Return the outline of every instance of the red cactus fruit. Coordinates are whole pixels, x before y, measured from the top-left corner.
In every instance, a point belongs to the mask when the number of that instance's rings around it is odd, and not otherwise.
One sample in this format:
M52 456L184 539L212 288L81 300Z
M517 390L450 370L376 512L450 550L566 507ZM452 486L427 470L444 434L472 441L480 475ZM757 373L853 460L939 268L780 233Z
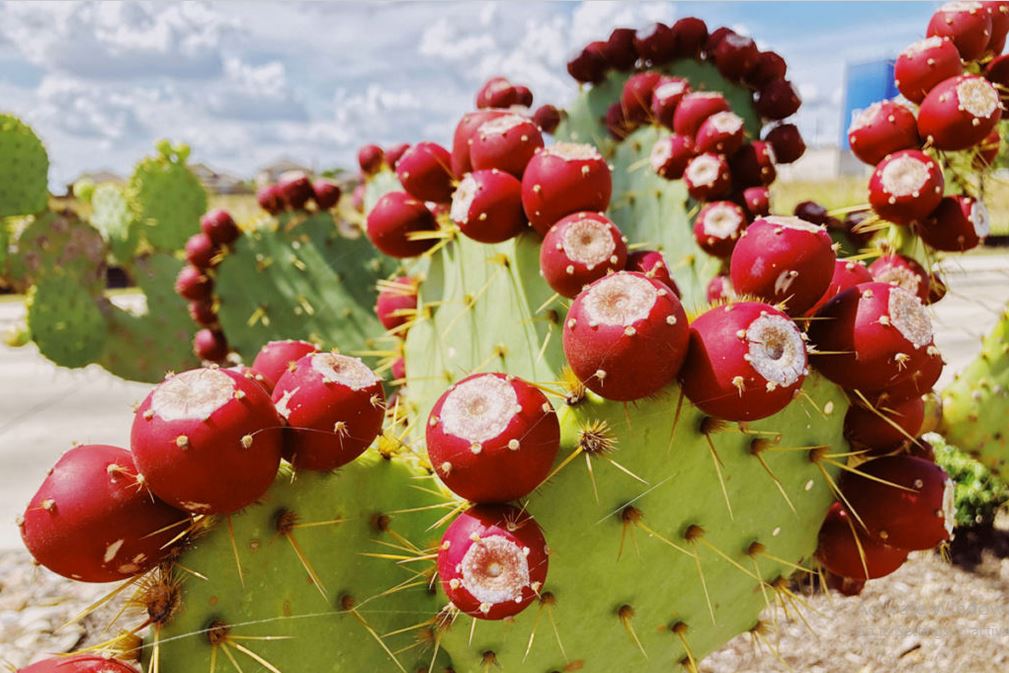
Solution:
M698 152L716 152L728 155L734 153L742 146L746 134L742 118L730 111L714 113L702 123L697 132L695 139L695 147Z
M638 57L635 41L635 30L630 28L616 28L610 34L605 44L604 55L608 65L616 70L627 71L633 69Z
M807 372L806 348L800 331L787 315L766 304L755 302L742 302L712 308L695 319L690 326L690 347L679 377L684 393L690 401L705 413L718 418L734 421L756 420L774 414L787 406L801 387Z
M278 185L277 184L266 185L260 188L257 193L257 203L266 212L274 215L279 213L284 210L284 203Z
M188 265L181 269L176 279L175 286L175 292L182 297L189 300L206 300L210 298L213 290L213 281L202 271L194 266Z
M63 454L30 501L19 525L25 545L38 563L65 577L87 582L107 582L125 579L146 571L160 563L171 551L167 545L185 530L187 515L152 496L137 473L130 453L124 449L106 445L78 445Z
M530 494L549 474L560 445L560 427L554 410L544 394L533 385L515 377L499 373L470 375L446 390L432 408L426 430L427 450L431 465L448 488L458 495L474 503L502 503L522 498Z
M814 366L829 379L845 388L867 390L882 390L905 380L922 367L932 344L933 331L929 315L917 297L903 288L880 282L861 283L840 293L825 304L809 327L809 335L816 348L811 357Z
M405 359L401 356L394 359L389 370L394 382L405 382L406 378L406 370ZM392 405L392 399L390 398L389 404Z
M364 213L365 193L365 183L359 183L352 192L351 198L352 208L356 211L363 214Z
M985 9L981 2L969 1L965 2L949 2L945 4L934 13L928 25L927 37L937 36L950 38L957 48L962 59L968 61L977 59L983 55L987 48L992 35L992 17Z
M655 393L674 379L682 364L687 349L688 329L686 315L676 295L664 283L640 273L621 271L595 281L577 296L568 312L563 338L564 352L575 375L590 389L606 399L621 401L639 399Z
M816 557L830 572L841 577L856 580L878 579L894 572L906 561L909 551L890 546L867 534L858 522L851 517L840 502L835 502L831 507L819 533L819 541Z
M902 287L918 297L924 303L928 303L929 291L929 275L915 259L894 253L882 255L869 266L869 271L875 281L888 283Z
M872 460L859 466L859 474L845 472L840 485L847 502L873 538L879 541L902 549L917 550L931 549L952 537L955 520L954 485L942 468L927 460L909 455L895 455Z
M419 142L408 148L396 163L396 174L405 191L419 200L440 203L449 201L452 196L453 187L452 180L451 155L444 147L432 142Z
M991 17L992 23L992 32L987 49L987 53L997 55L1001 54L1005 46L1006 38L1009 33L1009 3L1005 0L982 0L982 4Z
M612 181L609 166L595 147L587 144L557 143L536 153L527 165L522 180L522 204L527 217L534 228L542 235L546 234L550 226L566 215L580 211L605 211L609 204L612 188Z
M743 200L748 214L753 218L769 215L770 211L770 194L767 187L760 186L746 188L742 194Z
M850 597L859 596L865 588L866 580L843 577L825 569L824 572L826 576L826 586L842 595Z
M703 122L713 114L731 110L728 102L722 94L714 92L690 92L683 96L676 108L673 117L673 130L678 134L693 138Z
M381 147L373 144L368 144L361 147L358 151L358 162L362 175L372 175L380 170L384 159L384 153Z
M778 54L772 51L763 51L758 54L752 67L744 76L745 83L758 90L772 81L785 79L787 68L785 60Z
M685 59L698 59L700 56L708 37L708 31L706 23L701 19L694 17L684 17L676 21L670 28L673 35L673 42L675 46L675 57Z
M725 275L717 275L710 280L706 288L706 300L711 304L727 301L735 296L734 295L729 277Z
M829 286L817 303L807 310L806 315L811 316L816 314L823 305L842 292L859 284L873 281L872 275L867 267L859 261L838 259L834 263L834 271Z
M589 44L567 63L567 71L575 80L581 83L599 83L604 79L608 65L606 57L606 42L597 41Z
M240 236L241 231L229 213L222 209L214 209L204 214L199 221L201 229L216 245L229 245Z
M937 149L951 151L967 149L979 143L992 132L1001 117L1001 110L999 94L994 85L983 77L972 75L964 75L946 80L934 87L922 101L918 114L918 130L921 137L930 141Z
M747 229L735 247L730 262L730 274L733 286L737 292L758 297L772 303L783 304L790 315L801 315L816 303L826 291L833 275L836 256L832 247L832 240L823 227L797 217L771 216L755 220Z
M470 146L478 128L485 122L509 114L508 110L488 109L467 113L461 118L454 131L451 158L451 164L452 172L457 178L473 170L470 153Z
M666 25L658 22L637 31L635 37L635 45L638 55L645 61L653 65L662 65L668 63L674 59L676 54L676 34Z
M470 148L470 157L474 169L481 170L496 168L521 178L527 164L537 150L544 146L541 132L535 123L527 117L516 114L510 114L484 122L479 127L473 136Z
M650 250L640 250L628 254L625 270L635 272L639 272L650 278L657 280L673 291L677 298L681 298L681 292L669 272L669 267L661 252Z
M579 294L584 286L610 273L624 268L627 256L627 245L620 231L610 219L599 213L582 211L564 217L549 229L540 249L540 269L545 279L552 289L563 297L573 298Z
M268 392L272 393L276 383L284 373L294 368L296 362L306 355L319 351L315 345L306 341L298 340L268 341L256 355L251 367L253 372L261 376Z
M324 471L330 471L348 463L362 454L381 432L385 409L385 401L381 379L359 359L328 352L306 354L277 381L272 396L277 412L288 422L284 434L284 454L296 468Z
M661 138L654 143L650 155L650 162L653 169L660 176L670 180L678 180L682 178L687 166L696 155L693 142L690 137L680 135L674 134Z
M732 32L724 36L717 44L709 56L722 76L732 81L740 81L757 63L759 51L754 41L749 37Z
M776 158L773 148L769 143L762 141L755 141L745 144L729 158L729 165L733 179L737 187L767 186L774 182L776 175Z
M973 163L973 167L980 171L985 171L993 167L1001 147L1001 136L997 127L977 146L978 152Z
M136 673L136 669L125 662L97 655L86 655L63 656L47 659L37 662L25 668L19 669L17 673Z
M410 147L410 143L400 143L386 148L384 159L387 166L392 169L395 170L399 160Z
M999 92L1001 102L1004 108L1009 102L1009 65L1009 54L995 57L985 66L984 73L985 78L994 84Z
M735 31L728 27L722 26L711 32L705 42L704 51L708 55L712 54L722 39L731 34L735 34Z
M212 300L201 300L188 302L188 312L193 321L200 325L210 327L216 325L218 321L216 312Z
M652 93L651 106L651 114L655 121L672 130L675 111L684 96L691 92L689 81L681 77L662 76Z
M923 221L934 211L941 201L945 182L940 166L934 159L917 150L902 150L886 157L876 167L869 181L869 201L875 212L882 218L898 224L905 225Z
M952 41L944 37L934 36L915 42L903 50L897 57L894 68L895 84L903 96L913 103L920 104L928 92L942 81L960 75L962 71L960 55Z
M317 207L321 210L328 210L336 206L339 202L342 192L340 186L336 183L327 179L319 179L312 182L313 197Z
M945 297L948 291L948 287L942 277L937 273L934 272L929 275L929 297L927 303L932 304L939 302Z
M905 106L893 101L881 101L872 104L857 115L848 129L848 139L850 147L855 156L867 164L876 165L892 152L920 147L921 143L918 136L917 123L914 113Z
M622 107L618 101L608 107L604 118L604 122L611 137L616 140L623 140L637 128L637 124L630 121L625 118Z
M854 403L849 407L844 420L844 432L846 439L859 449L864 448L879 452L890 451L916 438L920 432L925 416L925 405L922 397L918 396L898 402L889 401L871 406L867 406L863 403Z
M137 410L131 432L131 445L137 467L154 493L168 503L187 511L203 514L225 514L244 508L262 496L273 482L281 456L281 421L268 395L258 382L231 370L209 368L192 370L173 375L154 388Z
M766 133L764 140L772 147L777 162L785 164L793 163L801 157L806 151L806 145L798 128L793 124L779 124Z
M522 205L522 191L521 182L511 174L495 169L469 172L458 185L452 198L450 216L464 235L483 243L498 243L512 238L526 229L528 224Z
M931 344L926 350L927 357L923 359L919 366L911 375L881 391L863 391L866 396L877 404L884 406L898 404L913 398L925 395L932 391L942 373L945 363L938 348Z
M216 265L217 260L215 258L219 252L219 248L206 233L201 232L191 236L187 241L185 245L185 256L190 265L201 270L206 270Z
M635 123L640 123L647 120L652 107L653 95L655 89L662 79L661 73L654 71L644 71L630 76L625 82L620 99L621 108L624 114L624 118Z
M698 155L691 159L683 173L683 179L690 197L699 201L705 201L725 196L729 192L732 185L732 179L728 163L723 155L708 152Z
M397 330L409 321L416 311L418 302L417 283L414 279L408 276L400 276L390 283L385 283L381 285L376 302L375 311L382 325L388 330Z
M438 573L444 593L460 611L480 619L497 620L513 616L524 610L540 595L547 576L549 550L543 532L531 515L522 509L506 505L479 505L459 514L444 533L438 552Z
M214 363L219 363L224 361L227 357L230 351L225 335L218 329L204 328L196 332L193 339L193 353L201 360Z
M303 210L308 202L314 196L311 182L305 173L300 171L289 171L281 175L277 184L282 200L287 208L293 210Z
M916 230L924 242L936 250L952 252L963 252L977 247L990 232L990 219L988 211L983 202L972 197L963 195L951 195L943 198L929 219L921 223Z
M527 86L521 85L515 85L515 91L516 105L528 108L532 106L534 98L532 91Z
M533 115L533 120L544 133L553 134L561 120L561 112L553 105L549 104L545 104L537 108Z
M495 76L490 78L481 86L476 95L475 104L478 109L493 108L508 108L517 103L517 93L516 88L506 77Z
M747 225L747 218L742 208L735 204L727 201L719 201L706 204L699 212L694 222L694 237L700 247L707 253L716 257L727 258L731 255L737 241Z
M788 80L778 79L768 83L758 90L754 100L755 107L762 117L772 120L781 120L795 113L801 105L801 98L793 85Z
M432 238L411 239L411 234L418 232L428 232L437 230L437 224L433 213L420 201L403 192L389 192L380 199L367 217L367 234L372 243L382 252L393 257L405 258L418 256L433 246L437 241Z

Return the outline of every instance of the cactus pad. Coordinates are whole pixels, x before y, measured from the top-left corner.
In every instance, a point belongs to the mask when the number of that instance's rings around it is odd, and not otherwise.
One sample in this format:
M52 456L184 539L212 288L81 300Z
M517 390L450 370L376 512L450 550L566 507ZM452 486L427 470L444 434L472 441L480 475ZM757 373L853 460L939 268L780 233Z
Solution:
M122 187L111 183L94 186L90 201L92 212L90 219L91 223L102 235L114 257L121 263L127 263L131 260L139 242L140 229L133 223L133 216Z
M105 246L97 231L79 218L71 210L60 212L45 212L33 217L14 242L14 248L8 266L10 281L14 288L23 291L43 277L57 270L77 278L79 283L94 292L105 284Z
M134 220L141 228L144 238L156 249L167 252L181 249L189 237L199 231L199 218L207 209L207 194L203 186L185 164L185 154L166 148L160 148L159 155L145 159L138 165L130 179L126 192Z
M0 113L0 218L15 215L27 215L41 212L48 206L48 172L49 160L43 144L31 128L15 116Z
M31 288L26 299L27 309L27 326L32 338L43 355L59 364L70 367L82 367L97 360L105 347L107 335L107 326L93 294L72 275L56 271L40 278Z

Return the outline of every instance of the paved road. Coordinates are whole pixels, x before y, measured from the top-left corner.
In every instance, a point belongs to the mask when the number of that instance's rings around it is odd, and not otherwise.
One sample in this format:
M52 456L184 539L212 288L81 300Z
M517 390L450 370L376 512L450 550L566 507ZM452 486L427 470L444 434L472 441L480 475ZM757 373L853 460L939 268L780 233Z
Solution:
M57 457L75 441L127 445L131 419L131 405L141 400L149 389L147 385L123 381L96 366L75 370L59 368L46 360L31 346L16 350L0 344L0 550L21 545L13 521ZM980 255L959 259L949 265L946 274L950 289L950 295L935 307L935 317L938 343L950 365L944 375L944 381L971 359L978 349L978 340L989 330L1001 308L1009 302L1009 255ZM0 303L0 333L21 321L22 306L15 302ZM119 298L122 303L136 303L129 298Z

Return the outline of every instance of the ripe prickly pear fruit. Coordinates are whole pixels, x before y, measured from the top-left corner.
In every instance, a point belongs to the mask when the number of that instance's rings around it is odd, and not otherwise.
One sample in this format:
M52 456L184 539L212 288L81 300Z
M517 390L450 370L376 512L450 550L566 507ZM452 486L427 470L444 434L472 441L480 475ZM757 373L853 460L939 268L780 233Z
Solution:
M313 344L306 341L296 340L282 340L267 342L257 354L251 366L252 371L263 377L263 382L268 392L272 393L277 381L287 372L294 368L297 361L307 354L317 352L318 348Z
M477 170L498 169L520 178L533 155L544 146L541 132L535 123L526 116L510 113L482 123L473 135L470 147L470 157L473 168Z
M712 308L694 320L690 326L690 346L680 376L684 394L700 409L711 416L732 421L756 420L776 413L789 404L800 389L807 373L807 355L801 332L788 316L769 305L755 302L741 302Z
M674 58L676 47L676 38L670 27L660 22L656 22L636 32L634 41L637 53L642 59L655 65L666 64Z
M384 157L384 152L378 145L369 144L361 147L358 152L358 161L360 169L363 175L373 175L381 169Z
M919 109L917 121L919 136L929 141L939 150L954 151L967 149L976 145L992 132L1002 115L999 94L994 85L983 77L974 75L961 75L944 81L934 87L923 100Z
M770 82L759 90L754 102L756 109L764 118L772 120L781 120L795 113L801 105L801 99L791 82L783 79L777 79Z
M756 66L759 50L752 38L732 32L728 34L718 42L714 50L709 54L722 76L732 81L739 81Z
M987 50L989 54L1000 55L1004 48L1009 27L1009 4L1004 0L982 0L982 4L991 17L992 21L992 31Z
M628 254L625 270L635 272L639 272L650 278L657 280L665 285L674 292L679 299L681 296L681 292L669 272L669 266L661 252L650 250L639 250Z
M316 204L320 210L328 210L336 206L340 199L342 192L340 186L336 183L327 179L319 179L312 182L313 197Z
M520 499L530 494L548 476L559 448L560 428L554 409L544 394L536 387L518 378L497 373L471 375L452 386L438 399L430 413L426 430L427 451L431 465L448 488L463 498L476 503L501 503Z
M40 661L21 669L16 673L136 673L136 669L125 662L97 655L78 655L70 657L61 656Z
M874 398L877 405L894 405L915 397L920 397L931 392L941 376L945 363L939 349L931 344L926 350L927 357L923 360L919 368L908 377L898 383L879 391L864 391L870 398Z
M885 402L878 405L867 406L863 403L857 403L850 406L845 417L845 436L854 446L880 452L889 451L915 439L920 433L925 418L925 404L920 395L900 402Z
M696 59L700 57L701 52L708 38L708 30L704 20L694 17L684 17L676 21L670 28L672 34L676 57Z
M716 152L728 155L737 151L742 145L745 139L745 132L743 119L730 111L716 113L706 119L698 129L695 139L695 147L698 152Z
M670 180L678 180L682 178L685 171L690 162L697 154L693 141L690 137L674 134L656 140L652 147L650 155L650 162L653 169L660 176Z
M544 104L537 108L533 115L533 120L539 127L543 133L553 134L560 122L562 117L560 110L552 104Z
M694 223L694 233L695 239L700 247L709 254L721 258L728 258L747 225L747 218L742 208L730 201L719 201L706 204L698 213Z
M438 553L438 573L445 593L453 604L462 612L481 619L497 620L516 615L527 607L538 596L547 576L549 550L543 533L531 515L516 507L480 505L461 513L445 531Z
M806 312L806 316L812 316L831 299L844 291L859 284L873 281L872 275L867 267L858 260L844 260L840 259L835 261L833 274L829 286L817 303Z
M183 267L176 278L175 289L178 294L184 298L192 301L205 300L210 299L213 289L213 281L199 269L191 265Z
M913 112L904 105L891 101L879 101L860 112L854 120L848 130L848 139L852 152L863 162L874 166L894 151L918 148L921 144L918 134L917 121Z
M992 17L985 9L981 2L966 1L964 2L947 2L934 13L927 27L927 36L948 37L953 42L964 62L974 60L983 55L989 44L992 34Z
M609 166L595 147L587 144L557 143L538 152L529 160L522 178L522 201L524 210L529 221L540 234L545 236L550 227L564 216L580 211L605 211L609 204L612 188L612 181Z
M153 389L137 410L131 432L131 445L137 467L152 491L168 503L187 511L204 514L231 513L248 506L265 493L275 477L281 455L281 421L267 393L257 382L233 371L215 368L192 370L172 375Z
M934 36L913 43L903 50L897 57L894 68L895 82L898 89L905 98L914 103L920 104L930 90L941 82L961 74L962 68L959 52L951 40L945 37Z
M776 179L775 157L773 148L769 143L762 141L754 141L744 145L728 159L733 179L737 187L768 186Z
M762 217L770 214L770 194L767 187L760 186L746 188L742 193L743 201L745 204L747 212L752 218Z
M779 124L766 133L764 140L770 145L776 158L779 163L787 164L795 162L805 153L806 145L797 127L790 124Z
M284 203L278 185L272 184L263 186L257 193L257 203L263 210L270 214L277 214L284 210Z
M632 69L636 62L638 57L635 41L635 30L630 28L616 28L610 34L605 44L604 55L609 66L620 71L626 71Z
M417 309L417 282L409 276L400 276L390 283L381 283L379 293L376 302L375 310L380 322L388 330L396 330L408 322Z
M676 109L684 97L691 92L689 82L684 78L669 76L662 76L652 93L651 106L651 114L655 121L666 128L673 129L674 118Z
M185 255L188 262L197 269L204 270L208 269L215 265L215 258L220 249L217 246L206 233L201 232L193 235L187 241L185 245Z
M590 212L578 212L564 217L551 227L544 239L540 251L540 268L544 278L553 290L564 297L573 298L579 294L584 286L614 271L622 270L626 264L627 248L625 241L616 225L604 215Z
M223 362L227 357L230 350L225 335L218 329L203 328L197 331L194 336L193 341L193 353L201 360L214 363Z
M787 63L778 53L771 51L763 51L758 54L752 68L745 75L745 83L758 90L772 81L785 79L787 69Z
M607 399L621 401L640 399L656 392L675 379L686 354L689 330L685 313L677 297L666 285L641 273L621 271L595 281L578 295L569 309L564 328L563 348L571 369L586 387Z
M916 231L925 243L935 249L950 252L963 252L977 247L990 232L990 219L988 211L983 202L970 196L960 195L952 195L943 198L930 217L916 227Z
M411 234L437 230L435 217L425 204L404 192L390 192L381 197L367 217L367 236L381 252L396 258L417 257L437 243L434 238L411 239Z
M288 422L284 434L284 453L296 468L325 471L336 469L360 456L381 432L384 415L384 395L380 378L359 359L333 353L323 352L306 354L289 370L280 377L272 393L272 398L278 413Z
M620 103L624 119L636 124L645 122L648 118L652 105L654 90L661 81L663 75L656 71L644 71L630 76L625 83L620 98Z
M516 88L505 76L495 76L490 78L478 89L475 100L477 109L496 108L508 108L517 103Z
M204 214L200 219L200 225L202 232L208 236L212 242L218 245L229 245L240 236L241 231L229 213L222 209L215 209Z
M571 60L567 64L567 71L575 80L581 83L598 83L604 79L608 64L605 56L606 42L597 41L589 44L584 48Z
M209 327L217 325L218 319L212 300L198 300L187 303L189 314L193 321L202 326Z
M883 255L873 262L868 268L873 280L899 286L914 294L924 303L928 303L929 293L929 275L915 259L891 252Z
M303 210L313 195L311 182L305 173L300 171L290 171L280 176L277 185L280 195L287 209L296 211Z
M711 305L731 299L734 295L731 285L731 281L727 275L717 275L710 280L706 288L706 299Z
M869 183L869 200L875 212L882 218L898 224L905 225L923 221L935 210L942 198L945 183L941 168L935 160L918 150L902 150L889 155L876 166Z
M500 243L515 237L529 226L522 205L521 183L514 175L495 169L469 172L458 185L452 197L450 215L463 234L472 239L484 243Z
M820 530L816 557L828 571L841 577L856 580L864 580L881 578L896 571L907 559L908 551L890 546L867 534L843 507L840 502L836 502L831 508Z
M700 201L712 200L727 195L732 185L732 179L727 161L723 155L710 152L698 155L690 160L683 174L683 179L689 194L693 199Z
M420 142L409 147L397 161L395 171L405 191L421 201L429 201L437 203L447 202L451 199L453 188L452 179L451 156L448 150L433 142Z
M731 110L728 102L722 94L713 92L692 92L683 96L676 108L673 118L673 129L675 133L693 138L704 121L709 117L717 113Z

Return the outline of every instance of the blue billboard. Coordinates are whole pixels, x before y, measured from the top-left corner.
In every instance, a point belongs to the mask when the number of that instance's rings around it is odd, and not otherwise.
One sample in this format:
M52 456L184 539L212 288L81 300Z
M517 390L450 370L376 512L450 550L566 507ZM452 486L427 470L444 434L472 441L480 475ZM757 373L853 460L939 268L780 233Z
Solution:
M884 59L864 63L847 64L839 144L842 149L849 149L847 131L853 119L859 112L875 102L896 97L899 93L894 82L894 59Z

